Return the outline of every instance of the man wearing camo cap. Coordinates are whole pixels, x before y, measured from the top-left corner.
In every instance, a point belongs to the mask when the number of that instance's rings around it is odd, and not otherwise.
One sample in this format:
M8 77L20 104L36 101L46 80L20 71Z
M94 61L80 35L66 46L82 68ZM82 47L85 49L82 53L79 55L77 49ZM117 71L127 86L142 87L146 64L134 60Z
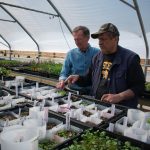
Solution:
M68 77L67 81L71 83L77 82L80 85L88 85L92 84L92 86L91 95L95 96L95 98L103 101L111 103L115 103L134 108L137 108L138 102L138 96L143 92L144 88L145 79L144 76L143 71L140 64L140 57L134 52L118 45L119 39L120 34L116 26L111 23L107 23L103 25L102 25L98 31L98 32L91 34L91 38L98 39L99 43L99 46L101 50L92 60L92 64L86 76L73 75L69 77Z

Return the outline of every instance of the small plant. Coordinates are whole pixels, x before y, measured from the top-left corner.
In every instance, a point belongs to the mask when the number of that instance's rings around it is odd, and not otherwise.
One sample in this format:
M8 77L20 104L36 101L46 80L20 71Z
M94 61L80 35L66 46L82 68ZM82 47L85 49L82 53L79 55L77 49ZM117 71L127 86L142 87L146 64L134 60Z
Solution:
M87 130L85 134L82 135L80 140L78 141L79 140L74 140L73 144L67 148L64 148L64 150L132 150L130 149L135 150L140 150L140 148L136 147L131 145L131 143L127 141L125 142L118 141L118 139L115 139L111 137L108 134L107 135L105 131L102 132L98 131L92 132L89 130Z
M11 71L3 67L0 67L0 74L2 82L3 82L3 77L6 76L6 77L9 76L10 72L11 74Z
M150 125L150 118L148 118L147 120L147 124L148 122Z
M58 93L58 94L62 96L65 96L66 95L66 91L62 90L56 92Z
M26 64L24 63L19 61L13 60L1 60L0 63L0 67L10 67L23 66L21 65Z
M80 105L87 106L90 104L86 101L82 101L80 104Z
M50 75L59 76L62 66L62 64L60 63L56 63L52 61L49 61L37 63L33 61L32 61L29 66L25 67L25 69L37 72L37 71L43 73L49 74Z
M11 71L3 67L0 67L0 76L8 76L9 75Z
M76 136L78 134L74 131L70 130L61 130L57 132L57 134L58 136L66 138L66 139L69 138Z
M146 91L150 92L150 83L148 82L146 82L145 85L145 89Z
M39 142L39 148L43 150L49 150L56 146L58 144L54 141L52 141L48 139L45 139Z

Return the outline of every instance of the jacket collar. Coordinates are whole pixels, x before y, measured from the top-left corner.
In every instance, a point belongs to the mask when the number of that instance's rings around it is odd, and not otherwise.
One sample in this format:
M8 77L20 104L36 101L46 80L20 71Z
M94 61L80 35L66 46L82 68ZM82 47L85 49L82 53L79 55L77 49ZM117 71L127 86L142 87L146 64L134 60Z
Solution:
M113 63L113 65L119 65L121 62L121 48L118 44L117 50ZM104 57L102 53L102 52L99 53L98 62L100 64L102 64L103 60L103 56Z
M91 46L88 42L88 46L85 52L82 51L78 48L77 48L80 53L87 53L91 47Z
M118 45L117 50L113 63L113 65L117 65L121 64L121 47L119 46Z

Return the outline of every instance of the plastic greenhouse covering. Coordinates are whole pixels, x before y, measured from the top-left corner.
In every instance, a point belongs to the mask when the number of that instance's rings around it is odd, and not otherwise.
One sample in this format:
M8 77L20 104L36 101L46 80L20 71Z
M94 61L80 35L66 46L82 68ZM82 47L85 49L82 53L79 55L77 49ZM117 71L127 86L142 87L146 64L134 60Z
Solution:
M150 0L0 0L0 50L10 50L33 51L42 52L46 51L51 52L66 52L71 48L75 47L74 41L71 34L71 30L76 26L81 25L87 26L92 33L97 31L101 25L107 22L111 22L115 24L118 28L121 34L120 39L120 45L124 46L136 52L143 58L148 57L149 53L150 35ZM135 8L135 4L138 4L138 8L139 10L142 23L140 23L138 14ZM98 47L98 41L90 39L91 45ZM149 45L145 45L145 38L146 38L147 43ZM142 30L141 25L142 24L144 30ZM143 31L145 33L145 37L143 35Z

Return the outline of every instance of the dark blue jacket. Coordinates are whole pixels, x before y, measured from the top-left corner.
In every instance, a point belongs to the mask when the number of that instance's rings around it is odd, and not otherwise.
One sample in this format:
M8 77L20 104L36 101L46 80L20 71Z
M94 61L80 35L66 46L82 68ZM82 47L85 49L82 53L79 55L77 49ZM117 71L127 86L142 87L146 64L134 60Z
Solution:
M139 56L135 53L131 51L120 46L118 46L117 52L113 60L113 62L112 66L110 70L110 75L109 77L107 86L109 93L114 94L116 94L124 91L128 89L131 89L135 94L134 98L120 102L119 104L134 108L136 108L138 103L138 94L144 90L144 81L145 83L144 75L142 69L140 65L140 60ZM84 77L84 81L82 77L81 76L79 83L85 81L84 83L91 83L92 85L91 95L95 96L100 82L101 76L101 68L103 61L103 56L102 52L99 52L93 59L93 61L88 73L86 77ZM137 71L131 70L130 67L133 63L138 69ZM138 77L139 75L140 73L140 77ZM134 63L135 61L135 65Z

